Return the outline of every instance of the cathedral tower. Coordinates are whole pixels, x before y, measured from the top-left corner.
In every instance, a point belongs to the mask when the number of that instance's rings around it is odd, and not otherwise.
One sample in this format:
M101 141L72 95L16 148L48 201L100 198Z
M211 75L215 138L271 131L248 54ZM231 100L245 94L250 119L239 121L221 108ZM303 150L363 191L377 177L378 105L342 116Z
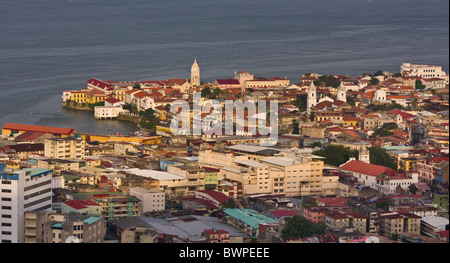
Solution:
M359 154L358 160L365 163L370 163L370 153L368 149L367 149L365 145L360 149Z
M315 85L314 84L312 80L311 83L307 90L307 114L309 115L311 112L311 107L315 106L317 104L316 89Z
M340 85L337 90L337 96L336 100L343 101L343 102L347 102L346 93L346 88L343 83L342 81L340 84Z
M196 86L200 86L200 69L195 59L194 63L191 68L191 84L193 87Z

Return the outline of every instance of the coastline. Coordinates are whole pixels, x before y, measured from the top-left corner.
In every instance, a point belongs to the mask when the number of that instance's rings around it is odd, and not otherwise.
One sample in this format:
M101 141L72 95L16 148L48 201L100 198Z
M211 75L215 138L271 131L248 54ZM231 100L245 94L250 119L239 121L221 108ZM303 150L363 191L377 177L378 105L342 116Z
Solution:
M75 103L71 101L63 101L61 106L65 109L77 111L89 111L94 112L94 106L90 105L86 105L85 103ZM138 129L138 131L155 132L155 131L150 130L140 127L142 126L138 123L140 122L140 117L138 116L134 116L123 114L119 114L115 119L115 120L123 122L130 122L135 124Z

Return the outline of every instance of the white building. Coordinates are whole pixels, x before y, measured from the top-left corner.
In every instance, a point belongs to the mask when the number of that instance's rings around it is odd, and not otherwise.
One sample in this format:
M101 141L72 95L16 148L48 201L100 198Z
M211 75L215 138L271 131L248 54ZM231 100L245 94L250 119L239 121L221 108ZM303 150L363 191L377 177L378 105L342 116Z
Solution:
M380 193L388 195L396 193L397 186L403 189L407 189L410 185L418 182L418 176L415 172L412 176L401 175L396 173L390 168L378 165L363 162L363 161L354 160L352 157L349 161L341 165L340 167L342 171L350 173L354 177L361 183L366 186L378 190Z
M407 63L403 63L400 68L400 72L405 76L413 76L420 77L425 79L430 78L441 78L445 80L448 85L449 82L449 78L446 72L442 71L442 67L441 66L429 65L422 65Z
M307 90L307 114L309 115L311 112L311 108L315 106L317 103L316 88L312 80L311 83Z
M120 114L125 111L121 106L95 106L94 111L94 117L97 119L108 119L115 118Z
M133 187L135 188L130 188L130 192L129 195L135 197L141 201L142 207L142 213L149 212L165 210L165 193L161 191L154 190L141 188L142 187Z
M377 90L374 95L373 101L386 102L386 96L387 98L386 91L379 89L381 90Z
M194 86L200 86L201 82L200 81L200 70L199 66L196 61L196 58L191 68L191 85Z
M337 90L337 96L336 100L340 101L347 102L346 93L346 87L342 81L341 83Z
M52 170L39 168L34 168L19 170L4 170L4 166L0 163L0 196L1 200L0 215L1 230L0 237L1 243L23 243L25 234L24 223L24 213L27 211L46 211L51 212L52 196Z

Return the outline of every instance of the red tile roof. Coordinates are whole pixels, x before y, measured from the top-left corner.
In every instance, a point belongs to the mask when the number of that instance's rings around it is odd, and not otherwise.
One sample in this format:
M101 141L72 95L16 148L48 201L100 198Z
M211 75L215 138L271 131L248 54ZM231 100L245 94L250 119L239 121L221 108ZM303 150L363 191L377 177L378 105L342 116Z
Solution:
M121 100L113 98L109 98L105 99L105 101L113 104L116 103L121 102Z
M14 139L17 141L33 141L37 139L46 134L47 133L39 132L25 132L19 135Z
M231 79L232 78L228 79L216 79L217 83L220 85L240 85L239 81L235 79Z
M85 200L70 200L63 203L77 210L82 209L84 209L88 207L89 206L99 206L99 205L93 202Z
M392 170L391 168L386 167L378 165L370 164L366 163L356 160L352 160L343 165L340 166L341 169L353 172L370 175L373 176L377 176Z
M9 130L21 131L25 132L29 131L30 132L35 132L48 133L62 135L69 135L73 134L77 132L75 129L67 128L50 127L46 126L31 125L25 124L5 123L2 129Z
M443 236L447 238L449 238L449 230L445 230L445 231L436 232L436 234Z
M200 192L208 195L219 202L220 203L225 203L229 201L230 197L220 192L215 191L211 190L200 190L197 192Z
M92 78L87 81L87 83L98 87L102 89L111 90L114 88L107 82L101 80L95 79L97 78Z

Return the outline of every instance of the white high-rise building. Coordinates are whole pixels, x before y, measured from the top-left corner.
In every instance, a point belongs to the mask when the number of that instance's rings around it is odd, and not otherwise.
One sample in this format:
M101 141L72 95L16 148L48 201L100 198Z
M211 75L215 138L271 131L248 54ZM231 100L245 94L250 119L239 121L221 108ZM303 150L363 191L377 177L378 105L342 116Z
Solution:
M311 112L311 108L317 104L316 88L312 80L311 83L307 90L307 114L309 115Z
M23 243L25 234L24 221L24 213L27 211L46 211L51 212L52 196L52 170L40 168L32 168L20 170L8 170L4 169L4 165L0 164L0 223L1 227L0 238L0 243Z
M196 61L196 58L194 62L194 63L191 68L191 83L192 87L196 86L200 86L200 70L199 66Z

